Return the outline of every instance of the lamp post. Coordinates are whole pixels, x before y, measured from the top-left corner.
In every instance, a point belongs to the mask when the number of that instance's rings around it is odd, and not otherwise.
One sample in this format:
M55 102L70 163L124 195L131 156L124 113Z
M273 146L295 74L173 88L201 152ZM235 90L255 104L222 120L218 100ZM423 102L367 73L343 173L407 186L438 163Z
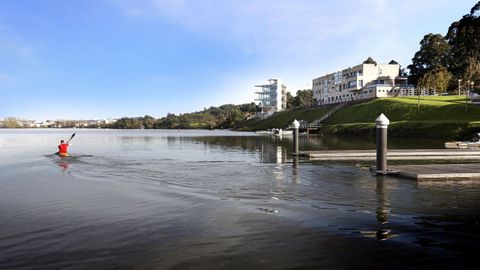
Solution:
M463 80L459 79L458 80L458 94L460 97L460 93L461 81Z
M465 102L465 110L467 113L468 109L468 96L469 96L471 91L473 90L474 82L467 81L467 91L465 95L466 95Z
M467 80L467 90L465 92L465 111L468 112L468 95L467 93L470 89L469 90L470 84Z

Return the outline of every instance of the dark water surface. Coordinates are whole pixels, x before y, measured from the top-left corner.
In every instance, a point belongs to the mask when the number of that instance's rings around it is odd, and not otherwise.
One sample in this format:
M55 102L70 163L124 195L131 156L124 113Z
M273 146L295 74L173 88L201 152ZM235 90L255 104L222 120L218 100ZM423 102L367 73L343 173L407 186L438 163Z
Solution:
M0 130L0 269L403 269L456 269L473 268L480 242L480 182L417 182L398 178L374 176L361 164L299 162L298 166L292 166L291 139L225 131L129 130L51 130ZM340 138L303 136L301 149L374 149L374 138ZM440 148L444 142L390 139L389 148ZM77 134L70 149L71 157L63 158L53 155L60 139L68 139L73 132Z

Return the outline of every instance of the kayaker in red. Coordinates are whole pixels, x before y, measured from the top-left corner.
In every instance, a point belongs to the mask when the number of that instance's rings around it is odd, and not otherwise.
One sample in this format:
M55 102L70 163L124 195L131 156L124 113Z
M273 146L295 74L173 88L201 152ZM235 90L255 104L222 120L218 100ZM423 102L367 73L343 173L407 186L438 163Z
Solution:
M60 156L67 157L68 155L68 147L70 146L69 142L74 138L75 134L76 133L73 133L69 140L65 143L64 140L62 140L60 141L60 145L58 145L58 150L57 154Z
M63 156L68 156L68 149L69 143L64 143L64 140L61 140L60 145L58 145L58 155Z

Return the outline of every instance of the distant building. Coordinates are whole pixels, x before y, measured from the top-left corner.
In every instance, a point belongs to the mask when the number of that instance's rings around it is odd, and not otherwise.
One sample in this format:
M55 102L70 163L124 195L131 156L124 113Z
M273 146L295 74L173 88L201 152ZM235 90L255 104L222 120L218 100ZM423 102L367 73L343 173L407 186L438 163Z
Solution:
M415 88L411 85L407 84L407 79L400 74L400 65L396 62L392 60L389 64L377 64L373 59L369 58L361 64L332 73L313 79L312 86L313 96L317 104L330 104L378 97L403 96L415 95Z
M260 117L267 117L271 115L276 112L282 111L286 109L287 95L286 97L287 88L280 79L268 79L269 84L259 85L255 85L256 88L258 88L255 93L256 95L255 100L261 108Z
M115 119L109 118L105 120L104 119L105 124L110 124L114 123L119 119Z

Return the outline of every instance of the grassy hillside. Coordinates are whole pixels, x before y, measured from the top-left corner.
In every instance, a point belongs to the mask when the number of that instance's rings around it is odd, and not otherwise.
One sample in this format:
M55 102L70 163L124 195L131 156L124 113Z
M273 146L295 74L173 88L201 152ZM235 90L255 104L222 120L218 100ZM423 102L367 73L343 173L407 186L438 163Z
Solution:
M365 135L373 135L375 131L375 120L382 112L390 119L389 136L423 138L464 139L470 139L476 132L480 132L480 106L468 104L465 112L465 96L425 96L420 99L420 106L417 105L418 97L392 98L376 99L372 101L343 108L324 122L322 132L334 134ZM283 112L261 121L251 121L248 125L248 129L258 130L276 127L283 128L289 125L294 119L312 121L320 117L327 112L330 108L313 109Z
M389 98L377 99L370 102L347 107L339 111L324 123L326 125L323 129L324 133L359 135L373 135L375 131L375 126L374 121L381 113L385 114L391 123L389 127L389 135L399 137L424 138L461 139L471 139L475 133L480 132L480 106L476 106L468 103L465 111L465 97L459 96L425 96L420 99L420 106L418 106L418 97L394 98Z
M329 125L347 123L374 123L375 119L383 112L391 122L404 121L458 121L467 122L480 121L480 106L468 104L468 110L465 112L465 97L459 96L426 96L420 98L420 105L418 109L417 104L417 97L395 98L388 98L376 99L372 101L344 108L325 121L325 124Z

